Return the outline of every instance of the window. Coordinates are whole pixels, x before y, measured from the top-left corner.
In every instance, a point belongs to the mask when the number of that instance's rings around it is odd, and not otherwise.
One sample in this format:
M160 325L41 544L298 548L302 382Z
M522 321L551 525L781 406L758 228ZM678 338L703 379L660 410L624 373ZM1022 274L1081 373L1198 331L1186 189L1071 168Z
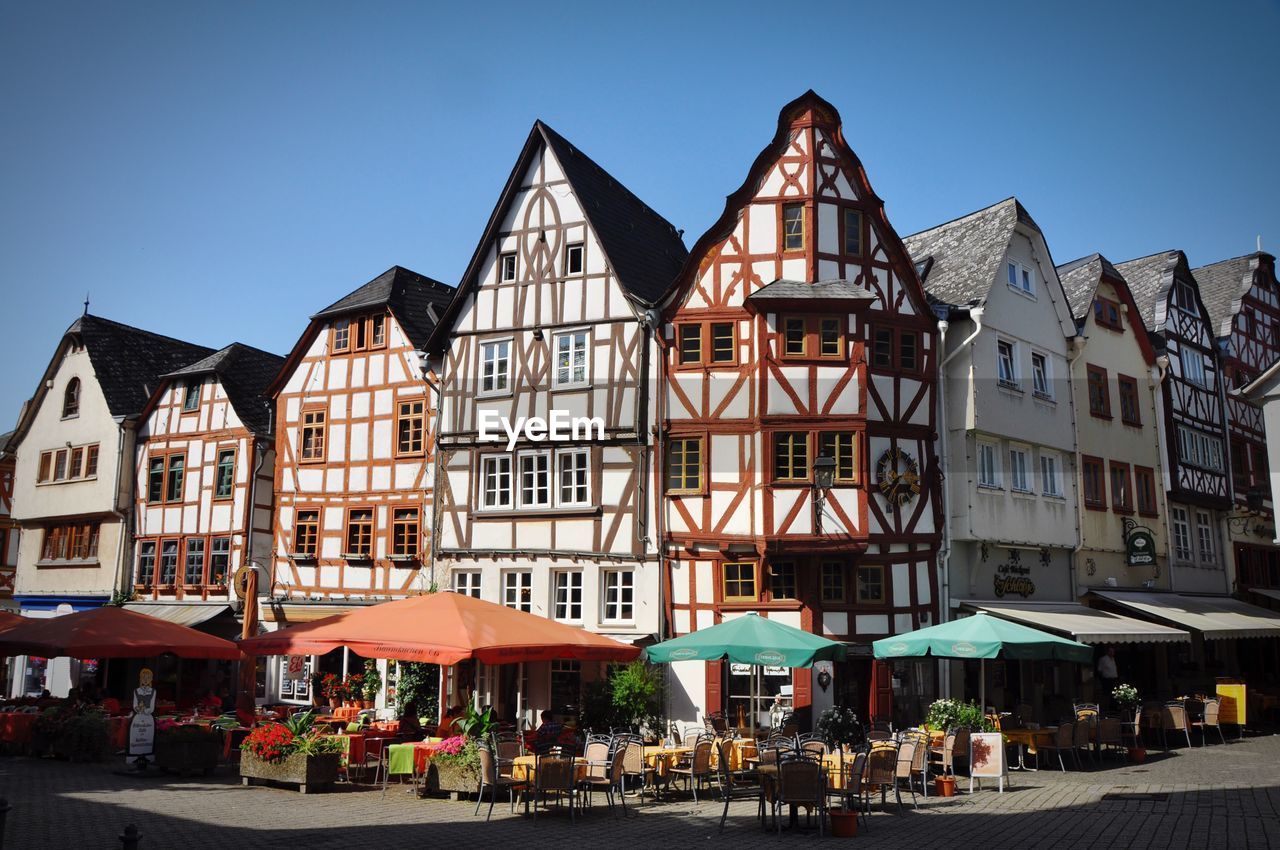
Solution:
M673 437L669 443L666 461L666 488L669 493L697 493L702 491L702 437Z
M1046 399L1053 398L1050 367L1047 356L1040 352L1032 352L1031 357L1033 376L1033 394Z
M584 266L584 247L582 243L574 243L566 246L565 257L565 275L582 274Z
M489 455L481 458L481 507L487 510L512 508L512 486L511 457L507 455Z
M900 371L918 371L921 367L921 354L919 334L914 331L892 328L877 327L872 334L871 366L875 369L896 369Z
M757 597L756 589L755 562L731 562L723 564L723 601L755 601Z
M349 351L350 347L350 327L351 323L349 319L336 319L333 325L332 332L332 351L336 353Z
M554 571L553 575L554 587L554 619L562 621L578 622L582 620L582 571Z
M783 334L784 338L783 353L785 357L805 357L807 348L806 343L806 323L803 318L795 317L788 317L783 319Z
M551 457L548 451L523 453L518 456L519 474L519 503L521 508L545 508L551 505L550 474Z
M139 551L135 574L135 585L146 588L150 588L155 580L154 572L155 568L157 544L153 541L139 543Z
M304 462L320 462L324 460L326 447L326 411L319 409L303 410L300 452L300 459Z
M185 471L185 454L170 454L167 459L167 467L165 497L165 502L179 502L183 500Z
M52 471L53 452L47 451L41 453L39 463L37 481L41 483L49 481L51 477Z
M1246 444L1240 440L1230 440L1230 450L1233 484L1237 491L1244 491L1250 487L1250 474Z
M857 569L857 603L883 603L885 599L884 576L884 567L880 565L860 565Z
M1135 466L1134 471L1138 513L1151 517L1157 515L1155 474L1153 469L1139 466Z
M1176 307L1184 312L1198 316L1199 314L1194 288L1186 280L1176 280L1173 290L1173 300Z
M68 383L64 391L64 395L62 411L62 418L70 418L78 416L80 405L80 395L81 383L78 378L73 377Z
M1253 484L1262 488L1265 498L1271 499L1270 480L1270 469L1268 455L1264 446L1254 444L1253 449Z
M67 479L67 469L68 453L66 449L55 451L54 460L54 466L53 479L56 481L62 481Z
M603 620L608 621L634 621L634 572L630 570L606 570L604 574L603 593Z
M1009 286L1034 297L1035 293L1035 274L1034 270L1018 262L1010 260L1007 264L1007 278Z
M75 447L71 449L69 466L68 471L68 478L73 479L82 477L82 467L84 455L84 451L82 447Z
M415 507L398 507L392 511L392 525L391 556L401 558L415 558L419 557L420 531L420 510Z
M776 432L773 439L774 457L774 480L779 481L808 481L810 476L809 447L809 436L807 432Z
M1130 477L1130 469L1128 464L1111 461L1110 466L1110 478L1113 510L1118 513L1133 513L1134 501Z
M231 539L227 537L218 537L211 540L211 547L207 582L211 586L221 587L227 585L229 572Z
M425 400L399 401L397 408L397 451L399 455L418 455L424 451L425 417Z
M1118 375L1117 377L1122 423L1140 427L1141 419L1138 385L1136 379L1123 375Z
M86 447L85 458L84 476L87 478L96 477L98 469L99 449L98 444L91 444Z
M201 387L201 382L192 381L187 383L185 387L183 402L183 412L193 412L198 410L200 401Z
M581 330L557 335L555 338L556 354L555 387L585 385L588 379L587 366L587 354L588 336L587 331Z
M919 337L917 333L905 331L897 331L898 343L897 347L898 357L898 368L903 371L916 371L919 367Z
M715 364L728 364L737 363L736 324L731 322L710 324L711 350L711 362Z
M827 317L819 319L819 331L818 352L820 357L842 357L844 339L841 330L841 319L832 317Z
M1219 438L1208 435L1184 425L1178 425L1178 452L1180 460L1187 464L1217 472L1224 471L1222 455L1222 442Z
M1217 544L1211 515L1205 511L1196 511L1197 534L1200 560L1204 564L1212 565L1217 563Z
M168 587L176 585L180 541L176 540L167 540L162 542L158 584Z
M375 315L369 318L370 333L369 334L371 348L380 348L385 346L386 342L386 327L385 316L381 315Z
M501 254L499 258L500 274L500 281L507 282L516 280L517 274L517 256L515 252Z
M185 555L184 584L190 586L197 586L202 584L204 579L205 553L205 542L203 538L187 538L185 542Z
M1043 495L1053 497L1062 497L1063 493L1060 476L1061 472L1061 461L1059 455L1045 451L1041 451L1040 458L1041 482L1041 488Z
M993 443L979 442L977 446L978 462L978 483L979 487L1001 488L1000 469L998 458L999 454L998 446Z
M1093 302L1093 306L1096 323L1102 326L1118 331L1123 331L1120 315L1119 305L1115 302L1098 296Z
M836 561L834 562L822 562L821 567L821 600L825 603L832 602L837 603L844 602L846 598L846 568L843 562Z
M1172 519L1174 554L1177 561L1190 562L1193 558L1190 528L1187 509L1177 506L1171 506L1170 511Z
M856 435L851 432L825 432L820 435L820 455L833 458L836 462L834 480L838 483L856 483L858 476L856 445Z
M98 468L98 444L40 452L37 476L37 483L48 483L78 480L97 476Z
M231 449L218 450L215 475L215 498L230 498L233 494L236 451Z
M1086 507L1105 510L1106 504L1105 475L1103 462L1100 458L1085 456L1081 458L1081 470Z
M297 510L294 530L293 553L303 557L315 557L318 552L319 518L319 511L315 509Z
M1090 364L1086 366L1087 374L1087 387L1090 411L1093 416L1101 418L1110 418L1111 414L1109 394L1107 382L1107 373L1105 369Z
M373 554L373 510L365 508L349 509L347 515L346 546L344 554L350 557L364 559L371 558Z
M1204 357L1200 352L1187 348L1181 348L1178 357L1182 370L1182 377L1193 384L1204 388L1208 387L1204 364Z
M872 366L878 368L892 368L893 364L894 340L893 330L889 328L875 328L872 358Z
M1028 458L1029 454L1025 449L1011 448L1010 453L1010 485L1012 490L1017 492L1028 493L1032 492Z
M557 455L558 475L558 497L560 506L586 506L590 504L589 481L589 471L590 453L588 449L565 450Z
M481 599L481 587L482 573L478 571L454 571L453 576L453 591L457 594Z
M861 255L861 216L858 210L845 208L843 218L843 243L845 256L855 256Z
M771 596L773 600L786 599L797 599L796 574L796 566L794 562L783 561L771 563L769 570L769 587Z
M558 707L579 705L581 698L581 663L577 661L565 660L553 660L550 664L550 688L551 698L549 704Z
M998 380L1000 385L1017 389L1019 382L1016 354L1016 344L1011 341L1002 339L997 341L998 367Z
M505 340L481 343L481 391L485 393L505 392L509 386L510 356L511 340Z
M799 203L783 204L782 210L783 232L783 245L784 251L794 251L803 250L805 241L804 234L804 205Z
M503 604L511 608L528 613L532 611L532 575L530 571L505 571L503 575Z

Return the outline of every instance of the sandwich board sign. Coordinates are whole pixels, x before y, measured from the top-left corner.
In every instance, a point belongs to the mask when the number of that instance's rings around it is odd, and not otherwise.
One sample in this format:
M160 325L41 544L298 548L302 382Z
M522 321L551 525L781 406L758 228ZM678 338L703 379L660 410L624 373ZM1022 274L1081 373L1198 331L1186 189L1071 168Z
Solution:
M970 735L970 777L969 792L972 793L974 780L980 780L984 778L994 778L998 780L1000 793L1003 793L1005 781L1008 777L1008 769L1002 733L996 732L975 733Z

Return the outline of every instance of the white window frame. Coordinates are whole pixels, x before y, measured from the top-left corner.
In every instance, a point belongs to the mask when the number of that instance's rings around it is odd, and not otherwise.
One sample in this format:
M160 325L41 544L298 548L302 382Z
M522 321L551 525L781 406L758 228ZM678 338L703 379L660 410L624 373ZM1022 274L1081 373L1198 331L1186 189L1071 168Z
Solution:
M1178 457L1181 462L1217 473L1225 473L1222 440L1217 437L1205 434L1188 426L1179 424L1178 429Z
M500 252L498 256L498 276L499 282L511 282L517 280L518 276L518 254L514 251ZM507 261L510 260L510 274L508 275Z
M583 570L553 570L552 575L552 618L560 622L581 623L583 611L582 599L583 583Z
M1183 379L1198 387L1208 389L1207 377L1204 365L1204 355L1197 350L1184 347L1180 347L1178 354ZM1194 369L1188 368L1191 363L1197 364Z
M1036 274L1035 269L1016 260L1006 258L1006 281L1010 288L1032 299L1036 299Z
M1193 560L1194 554L1192 532L1187 509L1180 506L1170 505L1171 530L1173 538L1172 547L1175 560L1186 563Z
M1034 492L1029 466L1031 453L1027 447L1021 446L1011 446L1009 451L1010 465L1010 489L1015 493L1030 494Z
M587 448L562 449L556 453L555 474L554 485L557 503L560 507L583 507L591 505L591 450ZM567 466L571 461L573 466L570 472L577 472L580 463L584 479L582 484L572 483L570 487L574 492L571 498L566 498L566 489L563 479Z
M1014 340L1001 337L997 339L997 376L999 385L1008 388L1020 389L1020 379L1018 358L1019 352L1018 343ZM1002 346L1009 346L1008 366L1009 376L1005 377L1005 359L1002 350Z
M507 570L502 572L502 605L517 610L532 613L532 570ZM527 591L527 596L521 593Z
M1049 497L1060 498L1064 496L1061 484L1062 468L1061 456L1057 453L1041 450L1040 455L1041 487L1042 494Z
M635 622L635 571L631 569L611 569L603 571L601 586L601 622L630 623ZM628 602L622 602L622 595L625 591L628 595Z
M461 595L470 596L474 598L482 598L482 572L478 570L454 570L453 575L453 592Z
M550 450L525 450L517 453L515 466L517 477L515 484L517 503L521 509L547 509L553 506L553 488L555 481ZM543 477L543 483L540 488L534 480L535 499L526 499L526 466L529 462L533 464L532 472L535 477L540 473ZM538 489L542 490L541 499L536 498Z
M509 454L489 454L481 456L478 499L480 511L491 511L510 510L513 506L515 491L513 475L513 457ZM490 465L495 467L506 466L505 472L507 487L504 498L501 490L489 491ZM497 468L494 473L498 478L494 484L500 483L500 478L504 473ZM491 500L491 496L498 497Z
M585 274L585 243L581 242L571 243L566 245L564 255L564 276ZM575 250L577 254L578 264L578 270L572 270L572 261Z
M1208 512L1203 510L1196 510L1196 541L1197 549L1201 563L1216 566L1218 562L1217 543L1212 515Z
M1041 398L1054 399L1053 384L1053 372L1051 359L1047 352L1033 350L1031 354L1033 385L1033 393Z
M1003 489L1001 471L1000 447L998 443L989 441L978 440L976 453L978 470L978 484L979 488ZM990 474L988 477L988 464L983 461L989 459ZM984 459L984 452L989 452L989 458Z
M591 335L587 328L564 331L553 336L553 386L557 388L582 387L590 384L590 361ZM567 365L561 366L562 346L568 342L568 347L564 352L568 357ZM576 362L580 356L581 363Z
M512 364L514 347L512 337L501 339L485 340L480 343L480 361L479 366L480 378L479 395L484 396L507 394L511 392L511 384ZM505 359L501 352L501 346L505 346ZM500 372L498 368L500 364L504 367Z

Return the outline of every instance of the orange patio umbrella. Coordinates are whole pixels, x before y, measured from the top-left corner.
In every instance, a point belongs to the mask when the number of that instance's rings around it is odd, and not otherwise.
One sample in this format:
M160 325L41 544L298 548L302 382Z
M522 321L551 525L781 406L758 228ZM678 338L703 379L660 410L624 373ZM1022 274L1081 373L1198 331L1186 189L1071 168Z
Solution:
M450 665L473 658L489 665L560 659L607 661L628 661L640 656L639 648L571 626L462 594L450 592L437 592L359 609L282 630L241 640L238 644L245 653L259 655L320 655L345 646L365 658L382 658Z
M49 618L18 617L19 622L11 626L8 619L0 619L0 654L84 658L143 658L172 653L183 658L238 660L242 656L239 648L232 642L174 623L144 614L132 612L116 606L106 606Z

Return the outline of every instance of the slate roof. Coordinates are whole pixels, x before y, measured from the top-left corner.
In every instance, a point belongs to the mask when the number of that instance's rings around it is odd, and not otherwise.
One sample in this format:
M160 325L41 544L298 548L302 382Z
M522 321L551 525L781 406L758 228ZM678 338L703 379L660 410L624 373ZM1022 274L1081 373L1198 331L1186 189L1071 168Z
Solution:
M158 385L162 376L213 353L212 349L132 327L86 313L68 328L67 333L79 336L83 343L112 416L121 419L138 415L146 405L151 393Z
M11 431L1 434L0 435L0 455L3 455L16 432Z
M1214 335L1219 338L1231 335L1234 318L1241 306L1243 297L1252 286L1253 274L1258 256L1256 252L1247 255L1196 268L1193 273L1199 286L1201 298L1210 315Z
M454 287L396 265L338 301L315 314L311 319L326 319L363 311L376 307L387 307L416 348L423 349L436 324L456 292Z
M170 373L165 378L180 380L186 377L213 374L217 376L238 416L250 430L256 433L268 433L271 427L270 398L267 389L283 366L285 358L239 343L234 343L188 366Z
M538 121L535 125L553 152L568 180L622 287L641 302L651 305L656 303L675 280L688 253L679 233L673 225L643 202L606 171L545 123Z
M1095 253L1057 266L1057 271L1076 322L1081 323L1088 317L1100 278L1105 275L1124 280L1124 278L1108 259L1099 253Z
M872 301L876 298L863 287L850 280L825 280L812 283L783 279L779 279L755 291L747 299L751 301L772 300L859 300Z
M1156 320L1157 307L1166 297L1179 261L1180 252L1175 250L1162 252L1118 264L1116 268L1126 281L1145 325L1150 332L1158 332Z
M991 206L927 230L905 237L903 241L917 269L932 257L924 282L925 291L933 301L956 306L973 305L984 301L995 281L1016 225L1020 221L1038 230L1038 226L1016 198L1010 197Z

